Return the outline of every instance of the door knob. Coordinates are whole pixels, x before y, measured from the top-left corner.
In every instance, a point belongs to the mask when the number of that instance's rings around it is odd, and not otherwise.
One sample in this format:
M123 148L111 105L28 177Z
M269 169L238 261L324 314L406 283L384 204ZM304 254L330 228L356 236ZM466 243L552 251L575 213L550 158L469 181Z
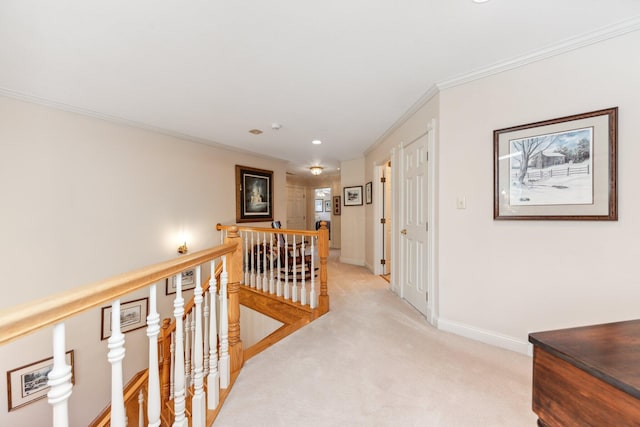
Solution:
M403 229L399 232L404 235L408 234L407 233L407 230L405 229Z

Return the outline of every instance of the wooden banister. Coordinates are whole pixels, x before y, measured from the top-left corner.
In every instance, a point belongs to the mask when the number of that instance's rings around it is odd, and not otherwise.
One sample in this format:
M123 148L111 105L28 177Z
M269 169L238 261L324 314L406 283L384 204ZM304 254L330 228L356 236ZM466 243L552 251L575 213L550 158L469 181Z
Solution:
M318 244L318 250L320 261L320 292L318 300L318 308L321 314L326 314L329 310L329 300L327 282L327 263L329 252L329 232L327 228L327 221L321 221L319 230L318 231L319 235Z
M311 237L314 236L318 236L318 231L304 230L299 230L278 228L260 227L254 227L238 226L239 230L244 231L273 233L278 234L286 234L307 236ZM224 230L228 230L236 226L234 225L226 226L228 225L217 224L215 229L219 231Z
M240 318L239 297L238 293L243 274L242 267L243 254L241 240L236 229L231 229L229 234L225 239L225 244L235 244L235 250L230 256L232 261L229 265L228 275L229 274L228 286L229 308L228 316L229 320L229 349L231 372L234 373L239 371L242 367L244 362L242 344L240 337Z
M212 248L203 250L174 259L149 266L91 284L83 286L16 306L0 310L0 345L4 345L24 335L29 334L39 329L56 324L89 309L109 303L122 296L145 287L183 271L219 257L239 251L239 239Z

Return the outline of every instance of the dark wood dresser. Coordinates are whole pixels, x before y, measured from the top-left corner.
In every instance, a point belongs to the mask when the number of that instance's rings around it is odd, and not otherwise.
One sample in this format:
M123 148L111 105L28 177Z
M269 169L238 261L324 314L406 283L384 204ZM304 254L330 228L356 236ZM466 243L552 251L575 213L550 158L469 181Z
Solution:
M529 334L529 340L534 346L533 371L533 410L538 417L538 425L547 427L586 426L640 426L640 320L628 321Z

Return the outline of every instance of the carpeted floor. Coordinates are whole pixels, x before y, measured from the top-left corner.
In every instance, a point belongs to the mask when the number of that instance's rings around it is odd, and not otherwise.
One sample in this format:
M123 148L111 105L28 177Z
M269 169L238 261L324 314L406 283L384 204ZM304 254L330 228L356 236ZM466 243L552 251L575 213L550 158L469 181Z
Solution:
M526 356L439 331L430 326L420 314L390 291L387 282L363 268L337 263L337 253L332 253L329 263L329 291L332 311L247 362L217 419L215 426L431 426L436 427L535 426L536 418L531 409L531 359Z

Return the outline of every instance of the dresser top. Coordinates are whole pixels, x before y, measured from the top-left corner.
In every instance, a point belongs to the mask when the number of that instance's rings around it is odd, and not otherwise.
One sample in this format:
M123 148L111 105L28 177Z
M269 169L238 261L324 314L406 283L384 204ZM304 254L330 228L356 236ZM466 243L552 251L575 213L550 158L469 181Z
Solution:
M529 334L529 341L536 346L564 360L594 376L640 399L640 320L627 321L533 333Z

